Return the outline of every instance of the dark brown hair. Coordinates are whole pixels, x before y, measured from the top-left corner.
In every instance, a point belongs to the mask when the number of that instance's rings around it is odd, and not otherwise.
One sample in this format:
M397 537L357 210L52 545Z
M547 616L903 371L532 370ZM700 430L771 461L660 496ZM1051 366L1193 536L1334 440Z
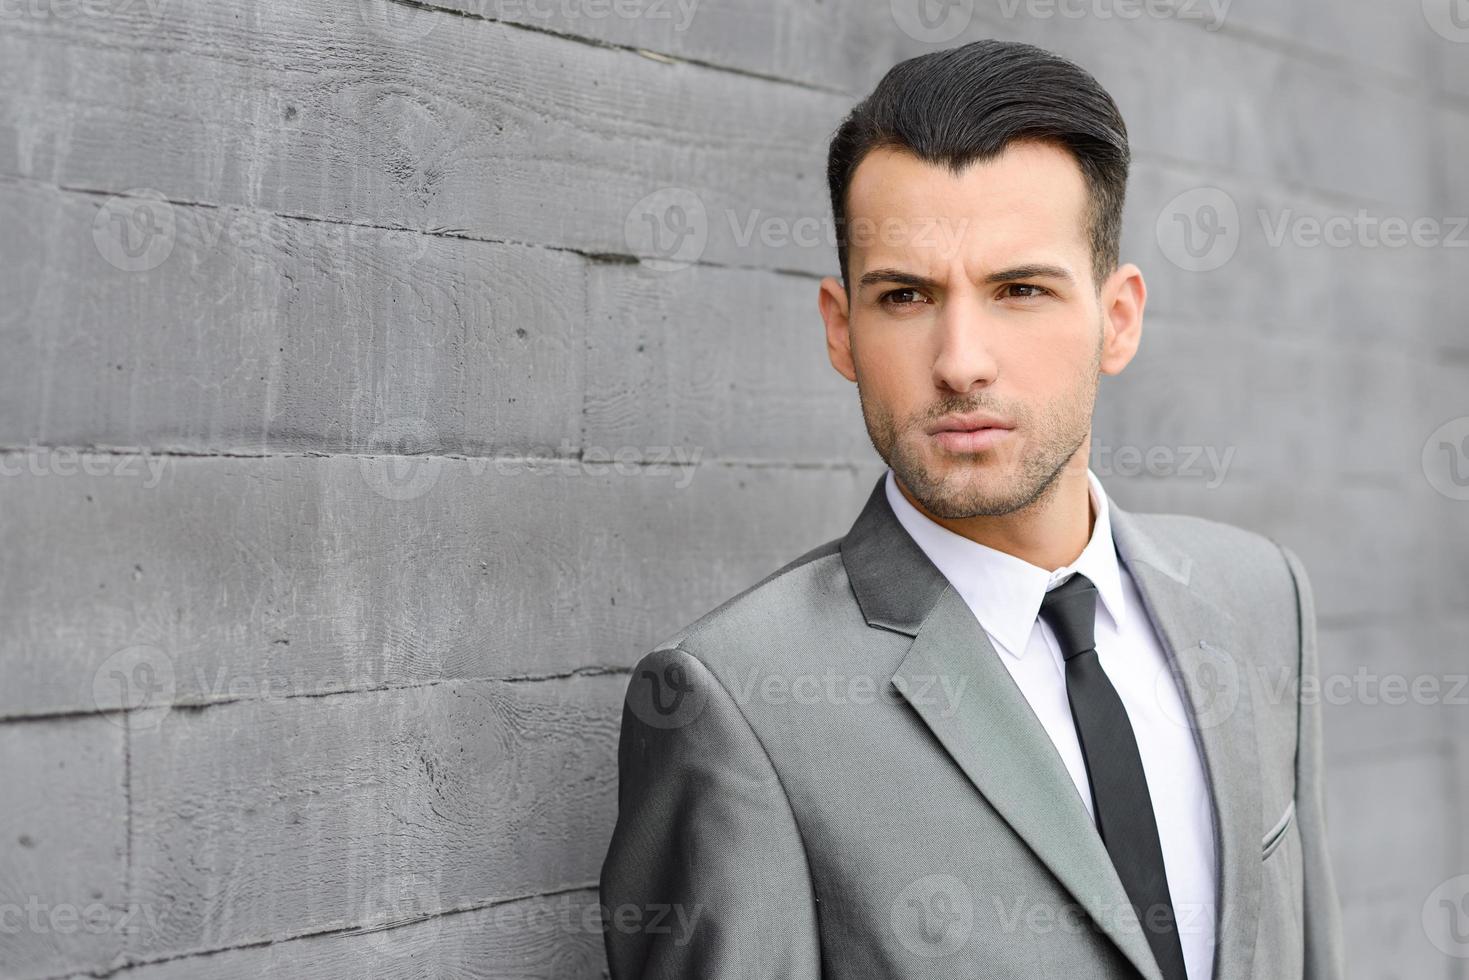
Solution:
M956 175L971 163L987 161L1001 155L1010 143L1027 140L1051 143L1068 150L1078 162L1090 194L1085 226L1091 248L1096 289L1118 265L1123 207L1130 160L1126 126L1114 101L1091 74L1072 62L1034 45L988 39L907 59L890 68L870 95L853 108L831 139L827 168L842 281L849 292L846 193L858 165L873 148L902 149L929 163L947 165Z

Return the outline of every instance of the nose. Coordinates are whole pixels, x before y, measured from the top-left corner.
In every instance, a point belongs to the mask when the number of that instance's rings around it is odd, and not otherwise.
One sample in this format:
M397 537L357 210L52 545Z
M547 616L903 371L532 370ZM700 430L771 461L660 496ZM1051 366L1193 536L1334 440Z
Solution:
M989 341L989 327L976 299L970 296L955 293L939 310L934 323L937 347L933 367L934 384L964 395L976 387L985 387L997 380L998 364Z

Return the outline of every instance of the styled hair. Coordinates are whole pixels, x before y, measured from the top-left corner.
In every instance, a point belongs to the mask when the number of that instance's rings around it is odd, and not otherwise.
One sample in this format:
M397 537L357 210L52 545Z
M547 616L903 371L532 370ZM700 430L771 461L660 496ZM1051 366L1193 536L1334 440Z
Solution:
M987 39L907 59L893 66L866 98L853 108L830 141L827 169L842 282L849 293L846 197L855 170L870 151L879 148L901 149L930 164L944 164L956 175L971 163L990 161L1016 141L1039 141L1065 148L1077 160L1089 190L1085 230L1090 243L1093 275L1097 290L1117 266L1130 155L1125 124L1114 101L1091 74L1069 60L1033 45Z

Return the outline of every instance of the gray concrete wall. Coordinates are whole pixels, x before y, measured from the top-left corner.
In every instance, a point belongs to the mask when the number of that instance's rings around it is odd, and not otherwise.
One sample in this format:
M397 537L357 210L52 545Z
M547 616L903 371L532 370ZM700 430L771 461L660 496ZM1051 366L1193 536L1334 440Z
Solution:
M1099 1L963 0L922 17L910 0L549 0L254 0L17 0L0 11L0 526L0 677L0 973L7 977L598 977L604 971L594 885L615 814L615 742L627 667L652 643L796 554L845 531L878 471L851 389L825 365L815 281L834 268L823 174L825 139L845 110L899 57L987 35L1034 41L1086 63L1121 102L1137 152L1125 250L1151 285L1147 337L1133 368L1103 385L1092 465L1126 507L1199 513L1272 533L1301 552L1315 582L1328 694L1330 817L1357 978L1466 978L1469 958L1441 904L1469 894L1469 694L1455 686L1468 661L1469 291L1469 148L1469 32L1448 1L1237 0L1226 8ZM1415 244L1380 246L1385 219L1424 220ZM1439 684L1404 698L1392 678ZM1313 241L1312 218L1339 237Z

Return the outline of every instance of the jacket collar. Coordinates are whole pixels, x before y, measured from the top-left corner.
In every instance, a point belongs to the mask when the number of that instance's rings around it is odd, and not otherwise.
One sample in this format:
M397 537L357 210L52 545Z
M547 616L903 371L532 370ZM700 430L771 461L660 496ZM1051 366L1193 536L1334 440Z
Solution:
M1129 915L1126 895L1109 856L1049 737L1004 667L985 632L951 583L905 530L887 499L883 474L839 548L857 602L868 625L914 638L892 681L970 780L1147 980L1162 980L1146 940ZM1232 614L1192 587L1194 560L1170 542L1147 517L1125 511L1108 496L1111 525L1118 556L1130 572L1184 692L1211 785L1218 865L1215 980L1246 980L1250 976L1259 905L1261 808L1248 676L1230 651L1239 649ZM915 695L937 679L961 696L942 705Z
M1108 615L1116 629L1122 629L1129 611L1110 523L1110 504L1097 476L1087 469L1088 491L1095 517L1088 541L1074 562L1050 572L1018 557L974 541L952 531L922 513L900 492L894 473L889 468L884 479L885 495L899 522L966 601L1002 653L1022 659L1047 589L1075 572L1083 574L1095 585L1098 595L1098 616Z

